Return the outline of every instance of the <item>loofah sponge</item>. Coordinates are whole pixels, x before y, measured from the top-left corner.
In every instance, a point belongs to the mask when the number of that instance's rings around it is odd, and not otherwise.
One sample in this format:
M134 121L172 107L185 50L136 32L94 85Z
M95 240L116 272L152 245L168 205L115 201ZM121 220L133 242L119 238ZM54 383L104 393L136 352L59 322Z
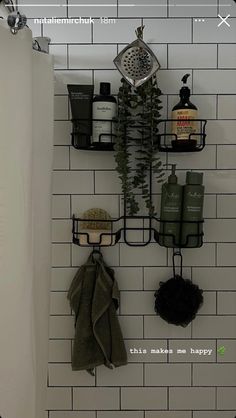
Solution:
M155 310L158 315L168 323L185 327L194 319L203 302L203 291L196 285L187 279L184 279L180 276L177 275L165 282L160 282L160 288L155 293Z
M111 222L102 222L101 220L107 221L111 219L111 216L105 210L98 208L94 208L87 210L82 216L83 219L87 219L88 221L89 222L83 221L82 221L80 225L81 229L86 230L86 229L93 230L111 230ZM97 218L100 221L96 221Z

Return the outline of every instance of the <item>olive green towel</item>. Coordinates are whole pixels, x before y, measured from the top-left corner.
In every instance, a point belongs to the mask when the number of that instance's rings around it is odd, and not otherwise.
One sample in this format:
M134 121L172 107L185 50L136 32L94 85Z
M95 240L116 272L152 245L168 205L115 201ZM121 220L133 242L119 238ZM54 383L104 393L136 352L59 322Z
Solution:
M110 368L116 367L127 364L127 355L120 327L116 313L119 303L119 291L117 283L114 277L114 271L105 264L101 254L95 257L92 252L85 264L78 270L72 282L67 296L70 302L70 305L75 314L75 335L72 358L72 370L82 370L86 369L90 374L94 374L93 370L95 366L103 364Z

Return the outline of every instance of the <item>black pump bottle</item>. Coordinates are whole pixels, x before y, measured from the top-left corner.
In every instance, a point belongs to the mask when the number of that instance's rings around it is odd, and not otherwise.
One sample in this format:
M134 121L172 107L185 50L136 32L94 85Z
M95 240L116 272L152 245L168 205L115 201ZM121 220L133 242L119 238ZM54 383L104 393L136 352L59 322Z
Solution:
M114 140L115 136L115 125L112 121L117 115L117 103L115 97L110 94L110 83L106 82L100 82L100 94L94 97L93 102L93 131L92 142L102 145L104 143L113 145Z
M190 134L194 134L197 130L197 124L195 120L198 118L198 110L196 106L190 101L190 97L191 93L189 88L186 84L190 74L185 74L181 81L183 82L183 85L179 92L180 100L172 109L172 119L177 119L172 122L172 134L174 134L178 137L172 141L172 147L181 150L190 150L195 148L197 144L197 140L193 138Z

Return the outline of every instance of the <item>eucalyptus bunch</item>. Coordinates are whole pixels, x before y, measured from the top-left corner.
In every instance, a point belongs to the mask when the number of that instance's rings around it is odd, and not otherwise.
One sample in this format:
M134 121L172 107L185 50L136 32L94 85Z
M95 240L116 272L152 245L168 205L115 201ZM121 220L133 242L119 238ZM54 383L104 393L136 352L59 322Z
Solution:
M135 198L133 183L133 178L130 158L132 154L130 149L133 144L131 133L132 126L134 125L134 120L131 111L134 106L132 88L128 82L123 78L121 80L121 86L118 93L118 111L116 139L115 146L114 145L115 153L116 169L119 175L122 187L122 191L128 214L132 216L136 214L139 210L139 206Z
M133 184L134 188L140 189L147 209L150 217L156 214L150 189L150 185L152 180L149 175L150 173L154 174L154 178L158 183L162 182L165 174L163 169L161 160L157 155L158 150L157 146L158 140L158 125L160 122L161 113L160 112L162 108L160 97L162 93L158 86L156 76L155 75L145 83L136 89L135 92L137 99L137 106L140 110L136 115L138 125L140 126L139 132L141 135L141 140L139 149L137 151L136 161L137 161L135 174L133 180Z
M138 213L139 209L139 205L136 199L136 195L140 190L150 217L155 215L155 208L153 204L150 187L152 179L150 179L150 173L154 173L157 182L162 182L164 174L161 161L157 155L158 125L160 121L160 110L162 109L160 97L162 93L158 86L155 74L154 76L137 88L133 88L125 79L121 78L121 86L119 90L118 97L117 139L116 137L115 152L116 167L122 186L122 191L126 207L127 214L132 216ZM134 169L132 166L132 158L136 163ZM134 138L134 132L138 132L138 138Z

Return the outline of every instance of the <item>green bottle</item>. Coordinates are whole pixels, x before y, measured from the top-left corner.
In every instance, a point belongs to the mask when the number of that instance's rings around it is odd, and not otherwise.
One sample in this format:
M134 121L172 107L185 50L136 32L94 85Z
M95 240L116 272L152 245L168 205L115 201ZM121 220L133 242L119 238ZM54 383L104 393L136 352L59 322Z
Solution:
M172 165L172 173L168 178L168 182L162 185L161 204L160 226L160 230L159 245L167 247L178 247L180 240L180 224L182 209L182 202L183 186L179 185L177 181L177 177L175 173L176 165ZM180 222L173 222L178 221Z
M202 237L201 235L203 230L202 223L198 222L203 220L203 210L204 194L203 177L203 173L195 172L186 172L186 185L184 186L183 201L183 205L182 218L183 222L182 227L181 242L183 246L190 247L201 247ZM193 223L187 222L189 221Z

